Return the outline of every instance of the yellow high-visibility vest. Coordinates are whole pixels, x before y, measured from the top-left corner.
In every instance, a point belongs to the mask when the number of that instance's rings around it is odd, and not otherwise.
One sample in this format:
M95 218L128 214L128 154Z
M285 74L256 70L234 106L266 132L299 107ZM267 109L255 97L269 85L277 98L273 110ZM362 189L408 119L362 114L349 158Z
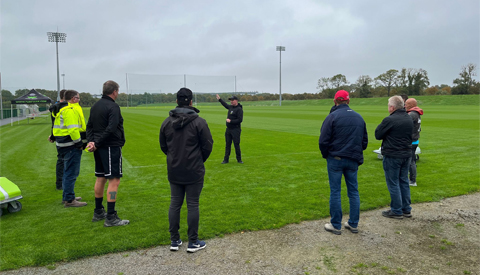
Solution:
M85 132L86 128L85 119L84 121L83 112L79 112L78 107L82 111L80 106L76 107L75 104L68 103L68 105L59 110L55 117L53 128L53 134L55 137L57 146L62 147L66 147L75 145L82 142L80 132Z

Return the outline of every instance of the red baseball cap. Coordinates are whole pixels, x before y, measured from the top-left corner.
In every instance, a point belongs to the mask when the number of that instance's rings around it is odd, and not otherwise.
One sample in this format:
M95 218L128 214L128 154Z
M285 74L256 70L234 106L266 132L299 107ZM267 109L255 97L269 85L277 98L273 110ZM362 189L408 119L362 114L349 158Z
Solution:
M340 91L337 91L334 97L335 100L338 100L336 99L343 101L349 100L349 93L347 91L343 90L338 90Z

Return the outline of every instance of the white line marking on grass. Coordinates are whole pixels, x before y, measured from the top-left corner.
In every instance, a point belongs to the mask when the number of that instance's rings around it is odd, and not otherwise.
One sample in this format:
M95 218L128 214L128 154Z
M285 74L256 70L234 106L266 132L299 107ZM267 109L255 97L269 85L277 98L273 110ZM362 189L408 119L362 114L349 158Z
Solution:
M124 157L123 156L122 160L126 167L128 168L132 168L133 167L129 161Z

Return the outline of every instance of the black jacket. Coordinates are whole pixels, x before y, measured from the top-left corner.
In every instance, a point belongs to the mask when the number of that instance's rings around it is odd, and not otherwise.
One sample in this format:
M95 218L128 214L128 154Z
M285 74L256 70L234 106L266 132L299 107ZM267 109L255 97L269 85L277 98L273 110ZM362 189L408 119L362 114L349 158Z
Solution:
M169 117L165 119L161 126L160 131L159 139L161 150L167 155L167 161L168 179L170 183L177 184L193 184L204 180L205 168L204 163L208 158L212 152L213 144L212 136L206 121L197 114L199 110L192 107L181 107L179 106L169 112Z
M408 115L412 118L413 126L414 126L412 134L412 141L416 141L419 139L421 130L421 115L423 115L423 110L417 107L415 107L407 111Z
M412 133L413 129L413 124L412 120L405 110L406 109L398 109L388 116L389 117L384 118L380 125L378 125L375 131L375 136L377 140L383 140L381 148L382 155L397 158L407 158L411 156Z
M56 114L64 107L68 105L68 102L64 101L65 102L57 102L49 107L49 111L51 112L51 119L52 125L50 139L53 141L57 140L53 134L53 128Z
M227 128L240 128L243 120L243 107L240 103L236 106L230 105L221 99L219 99L219 101L228 111L228 113L227 118L231 120L232 121L230 123L226 123Z
M365 122L361 115L350 109L347 104L340 104L326 118L323 123L321 129L321 133L319 141L319 148L324 158L333 157L347 158L357 161L360 166L364 162L363 151L368 147L368 136Z
M88 142L95 142L95 147L105 147L116 146L123 147L125 143L125 137L123 125L123 118L121 114L119 105L110 97L104 95L101 99L94 104L91 109L86 131Z

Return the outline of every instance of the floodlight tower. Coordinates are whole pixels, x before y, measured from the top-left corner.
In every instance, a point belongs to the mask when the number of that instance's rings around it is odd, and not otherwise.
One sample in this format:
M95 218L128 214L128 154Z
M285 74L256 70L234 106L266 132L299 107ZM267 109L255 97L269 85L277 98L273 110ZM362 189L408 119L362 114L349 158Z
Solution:
M284 46L277 46L275 50L280 52L280 68L279 85L279 105L281 106L282 99L281 90L281 52L286 50Z
M58 49L58 42L65 43L66 43L66 33L52 32L47 32L49 42L55 42L56 44L56 51L57 71L57 101L60 101L60 94L59 96L60 88L60 79L59 68Z
M63 89L65 89L65 74L63 74L65 73L61 74L63 81Z

